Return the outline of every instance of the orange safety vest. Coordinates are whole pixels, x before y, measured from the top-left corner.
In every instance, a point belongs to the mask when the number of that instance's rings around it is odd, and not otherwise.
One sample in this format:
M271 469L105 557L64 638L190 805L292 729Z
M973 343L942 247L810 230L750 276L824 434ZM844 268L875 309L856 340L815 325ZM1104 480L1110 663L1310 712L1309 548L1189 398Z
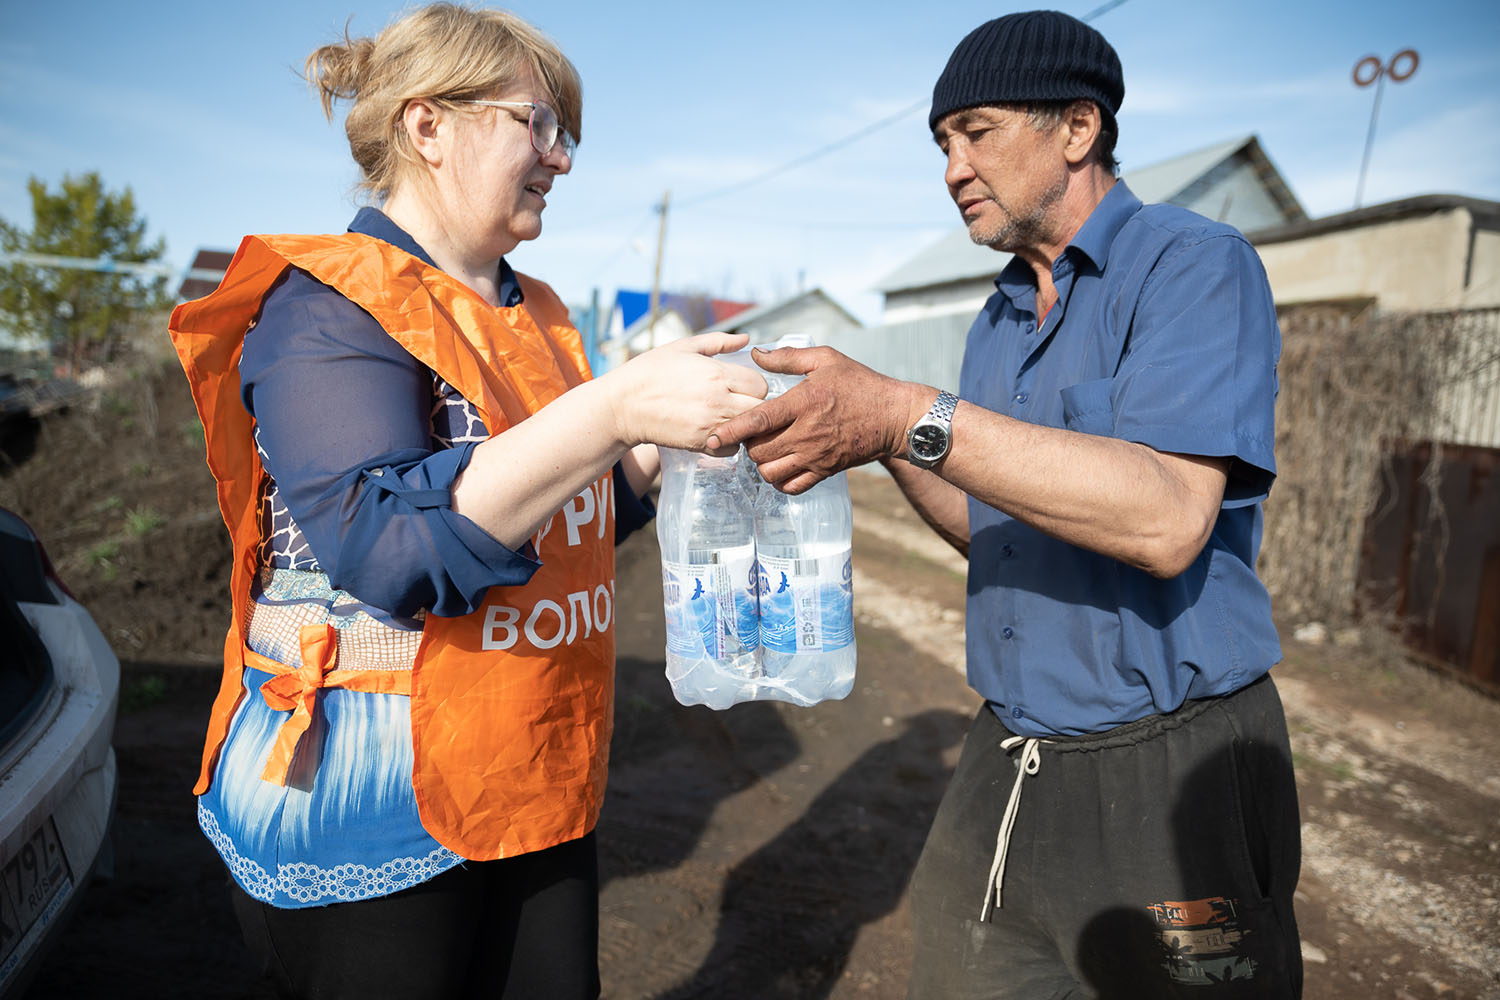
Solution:
M423 825L441 844L468 859L485 860L534 851L583 836L595 826L603 796L612 721L614 638L613 482L608 472L575 496L534 538L543 565L524 587L491 587L474 613L453 619L428 614L412 671L340 670L332 628L312 625L301 630L302 663L280 664L248 650L241 637L261 538L257 501L263 473L252 439L254 422L240 400L239 361L244 334L257 319L263 298L288 266L300 268L364 308L405 349L449 383L477 409L491 434L499 433L591 377L578 335L552 288L519 274L525 304L497 310L455 279L387 243L359 234L318 236L246 236L217 291L175 309L169 327L205 429L207 456L233 546L232 619L226 640L223 677L212 711L196 795L207 790L238 699L246 664L275 673L262 690L272 708L291 710L266 775L281 782L311 715L318 688L332 686L410 695L416 800Z

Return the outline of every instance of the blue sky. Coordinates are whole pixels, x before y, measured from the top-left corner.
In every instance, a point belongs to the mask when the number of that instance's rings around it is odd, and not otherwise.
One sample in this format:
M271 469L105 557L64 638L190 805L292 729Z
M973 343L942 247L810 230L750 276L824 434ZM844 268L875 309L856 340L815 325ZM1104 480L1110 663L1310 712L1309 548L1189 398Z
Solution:
M759 4L525 2L511 8L552 36L580 69L585 89L583 140L575 168L553 191L542 237L511 254L514 265L550 282L572 303L650 284L657 239L656 203L671 190L663 270L667 288L765 302L818 285L867 321L879 320L872 284L959 223L942 185L942 162L926 129L925 100L952 47L969 29L1018 6L951 0L942 4L765 0ZM331 126L296 71L310 50L338 35L352 15L351 34L374 34L406 6L381 0L262 0L253 4L0 0L0 218L29 227L28 176L56 185L65 172L99 171L111 188L131 187L153 234L167 237L169 262L185 266L199 246L232 249L246 232L340 231L353 214L356 174L338 121ZM1471 0L1219 3L1212 0L1128 0L1092 21L1119 50L1127 79L1118 152L1125 172L1225 139L1254 132L1311 215L1351 208L1374 97L1349 80L1359 58L1417 48L1422 65L1408 81L1385 89L1363 204L1444 191L1500 201L1500 2ZM811 162L721 197L704 197L806 155L920 102L923 108ZM1082 17L1104 1L1057 4Z

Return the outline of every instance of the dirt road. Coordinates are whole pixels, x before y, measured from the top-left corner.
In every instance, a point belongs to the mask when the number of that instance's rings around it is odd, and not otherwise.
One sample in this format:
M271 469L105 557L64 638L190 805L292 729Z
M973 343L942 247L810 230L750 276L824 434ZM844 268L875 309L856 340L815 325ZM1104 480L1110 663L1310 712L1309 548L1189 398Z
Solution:
M677 706L663 677L659 563L651 533L638 533L618 553L619 688L610 791L600 829L603 870L601 952L608 998L903 998L910 951L905 885L978 699L962 681L962 565L928 535L881 475L854 475L859 675L849 699L808 709L756 703L721 712ZM184 400L171 378L122 390L107 403L111 420L61 418L38 439L35 456L0 479L0 502L33 520L74 591L92 609L125 661L124 697L116 739L121 785L115 879L91 889L64 945L29 994L35 998L268 998L243 954L227 903L222 868L193 823L192 783L223 625L227 554ZM1287 660L1275 671L1292 727L1304 826L1304 867L1298 898L1309 998L1500 998L1500 705L1400 660L1384 643L1342 635L1343 644L1286 642ZM147 510L161 521L150 531L125 530L126 516Z

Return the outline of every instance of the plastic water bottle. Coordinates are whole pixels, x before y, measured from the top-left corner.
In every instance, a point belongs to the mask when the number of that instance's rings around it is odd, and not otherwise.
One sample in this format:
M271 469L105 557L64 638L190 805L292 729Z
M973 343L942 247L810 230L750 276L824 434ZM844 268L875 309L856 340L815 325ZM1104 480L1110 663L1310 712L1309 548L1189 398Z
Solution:
M856 659L852 607L852 510L845 476L841 472L798 496L788 496L763 483L757 494L755 530L759 576L761 660L765 695L805 705L846 696L852 688Z
M664 607L667 633L666 672L678 700L684 704L706 704L718 710L755 697L754 690L760 673L754 537L753 484L739 455L721 458L662 448L662 487L656 521L662 557Z
M822 700L844 698L852 688L856 659L852 605L852 508L845 475L841 472L796 497L783 494L756 476L755 535L758 569L762 680L763 696L809 705ZM778 395L800 381L800 376L766 373L770 397ZM810 340L788 335L774 346L808 346Z
M722 709L743 701L777 699L804 706L847 696L856 668L852 608L852 510L845 476L841 473L792 498L763 481L743 448L725 459L662 448L662 489L657 510L667 639L666 673L678 702ZM801 377L764 372L771 397L791 388ZM727 362L756 367L748 349L721 357ZM809 346L808 338L789 336L770 346Z

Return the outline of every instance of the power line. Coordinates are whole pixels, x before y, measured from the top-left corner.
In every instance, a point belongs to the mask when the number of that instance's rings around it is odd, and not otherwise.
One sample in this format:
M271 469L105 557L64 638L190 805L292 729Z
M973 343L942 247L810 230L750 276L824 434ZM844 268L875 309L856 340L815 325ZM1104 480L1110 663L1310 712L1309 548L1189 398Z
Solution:
M678 210L741 190L817 159L890 125L927 105L928 101L923 99L889 116L802 156L754 176L719 189L681 201L677 206Z
M652 209L638 220L636 225L620 246L615 249L596 269L588 281L589 285L596 281L600 276L611 267L626 250L630 249L637 238L642 228L649 222L658 210L658 206L653 205Z
M741 181L677 202L678 211L743 190L813 161L855 142L908 116L914 112L928 105L928 99L924 98L888 116L801 156ZM1109 0L1081 17L1082 21L1087 22L1123 4L1127 0ZM666 197L663 201L653 206L653 211L661 214L665 226ZM616 251L599 271L603 271L622 251ZM844 228L858 228L857 223ZM804 228L817 228L813 224ZM662 248L658 245L658 256Z
M696 218L790 228L833 230L908 230L931 229L939 227L946 223L931 221L893 221L871 222L862 221L806 220L799 218L782 218L763 215L742 215L731 213L709 212L698 212Z
M815 160L896 122L927 105L929 101L925 98L897 112L833 142L764 172L741 181L679 202L677 206L678 210L689 207L742 190ZM1110 0L1081 17L1081 21L1088 22L1124 4L1128 0Z

